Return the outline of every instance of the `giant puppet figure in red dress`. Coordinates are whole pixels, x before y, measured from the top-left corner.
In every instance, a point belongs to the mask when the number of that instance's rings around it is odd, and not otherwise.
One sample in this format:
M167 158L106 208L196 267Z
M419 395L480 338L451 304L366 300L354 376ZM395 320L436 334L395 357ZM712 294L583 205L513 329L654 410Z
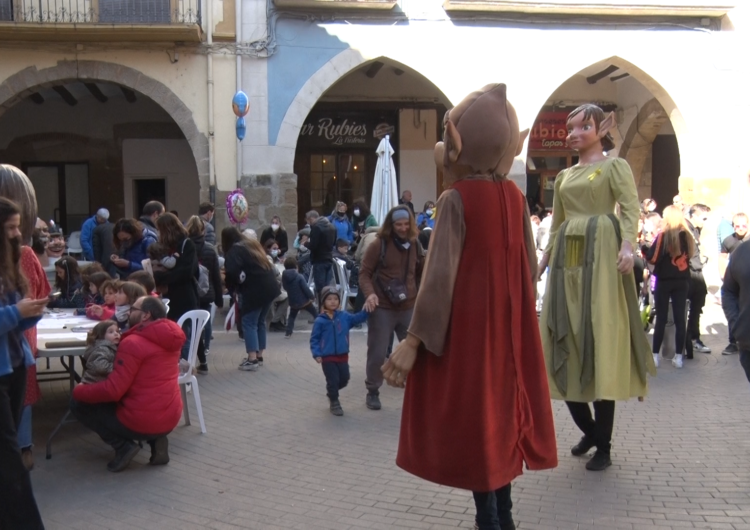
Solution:
M444 142L437 143L434 156L448 186L437 203L438 214L409 333L382 369L390 385L406 387L397 464L410 473L435 483L474 491L478 529L515 529L511 514L510 482L521 474L524 466L533 471L556 467L557 453L550 397L535 306L536 256L526 199L517 186L506 178L529 130L519 132L518 121L503 84L491 84L469 95L446 115Z

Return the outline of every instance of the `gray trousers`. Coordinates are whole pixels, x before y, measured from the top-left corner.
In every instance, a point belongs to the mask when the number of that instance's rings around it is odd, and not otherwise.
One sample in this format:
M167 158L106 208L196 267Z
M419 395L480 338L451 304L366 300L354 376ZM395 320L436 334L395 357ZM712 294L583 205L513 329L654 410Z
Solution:
M400 341L406 338L408 328L412 317L413 309L399 310L393 310L378 308L368 316L368 345L365 383L368 392L376 394L383 383L384 378L381 369L386 360L386 356L394 331Z

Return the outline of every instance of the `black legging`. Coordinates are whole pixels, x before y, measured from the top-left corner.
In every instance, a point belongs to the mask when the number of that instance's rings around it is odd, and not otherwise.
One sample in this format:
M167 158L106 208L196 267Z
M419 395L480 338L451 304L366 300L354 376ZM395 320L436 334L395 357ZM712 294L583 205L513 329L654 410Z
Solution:
M686 333L686 304L690 282L686 279L657 279L655 294L655 303L656 317L652 350L654 354L659 353L662 345L666 325L668 317L670 299L672 303L673 319L675 326L675 352L680 355L684 352Z
M593 401L595 417L592 417L591 409L588 403L573 402L565 401L568 408L575 423L588 439L594 442L598 450L606 454L610 453L614 419L615 407L615 401L605 400Z

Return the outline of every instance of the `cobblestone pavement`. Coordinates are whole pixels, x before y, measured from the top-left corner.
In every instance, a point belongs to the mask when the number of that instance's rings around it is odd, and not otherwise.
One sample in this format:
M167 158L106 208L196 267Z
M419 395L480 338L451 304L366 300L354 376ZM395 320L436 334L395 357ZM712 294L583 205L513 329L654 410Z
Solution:
M272 333L264 367L254 374L236 370L244 349L235 334L216 333L209 358L210 374L199 379L208 433L201 435L194 412L192 426L179 425L169 438L171 462L163 467L148 466L148 449L141 451L126 471L112 475L104 467L113 454L98 438L75 423L64 426L54 442L52 460L43 460L44 441L65 409L69 393L65 383L46 383L42 400L35 408L36 467L32 474L37 499L48 529L265 529L343 530L368 528L439 529L472 528L474 509L469 492L432 485L400 470L395 464L402 392L388 387L382 391L383 410L375 413L364 406L365 333L352 333L352 382L342 393L343 419L328 413L323 374L308 352L309 332L300 331L287 341L282 334ZM747 381L736 356L721 356L727 332L719 306L711 305L704 314L705 342L714 350L712 355L699 354L680 371L664 362L645 402L617 403L612 467L601 473L586 472L583 459L571 457L568 449L580 438L563 405L554 403L560 465L554 471L527 473L513 484L514 516L519 529L750 529L750 447Z

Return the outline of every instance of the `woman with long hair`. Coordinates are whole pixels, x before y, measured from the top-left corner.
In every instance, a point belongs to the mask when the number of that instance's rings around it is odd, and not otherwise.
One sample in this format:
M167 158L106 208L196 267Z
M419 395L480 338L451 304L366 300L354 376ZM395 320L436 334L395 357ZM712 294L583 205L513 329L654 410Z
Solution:
M49 235L45 222L40 222L45 228L44 242L38 245L36 249L29 247L37 230L37 201L32 183L22 171L11 165L0 164L0 195L15 202L21 208L21 234L24 245L21 249L21 269L24 273L28 286L27 296L34 299L46 298L52 289L39 258L40 254L48 261L45 251L46 239ZM18 431L18 442L21 449L24 465L29 469L33 468L32 438L32 405L37 402L42 394L37 380L36 363L27 368L26 391L21 421ZM26 329L24 335L34 357L38 355L36 326Z
M148 257L147 248L156 241L151 232L145 228L140 222L134 219L121 218L113 226L113 241L116 254L111 257L111 261L122 280L131 273L139 270L143 270L142 261Z
M85 298L82 289L83 284L80 270L76 259L71 256L64 256L55 262L55 289L60 292L59 296L50 301L49 307L54 308L68 308L83 309L85 306Z
M611 465L611 445L616 401L648 395L648 374L655 375L656 371L640 319L635 281L633 272L640 205L631 169L624 159L606 155L616 147L609 131L616 125L613 112L607 115L596 105L584 104L570 113L567 118L568 146L578 152L579 160L577 164L560 172L554 181L553 214L548 243L539 265L540 275L549 266L541 322L541 332L552 398L564 400L576 425L584 433L581 441L571 449L572 456L584 456L595 446L596 453L585 465L589 471L602 471ZM619 216L613 214L619 204ZM589 403L593 403L594 417Z
M186 229L175 215L171 213L164 213L157 218L156 225L158 232L158 243L167 250L167 255L176 255L176 262L173 268L161 271L154 271L155 284L167 286L170 303L167 317L171 320L177 322L182 315L189 311L199 309L199 296L197 286L198 270L198 257L195 244L190 238ZM188 340L183 348L182 355L186 360L190 345ZM186 336L190 337L190 325L188 320L184 327Z
M417 226L419 230L426 228L434 229L436 214L435 203L432 201L427 201L422 212L418 214L417 219Z
M186 229L190 238L194 243L199 261L209 272L209 288L207 293L199 298L199 308L210 312L210 306L213 302L217 308L223 307L223 289L218 257L218 253L213 245L205 240L207 223L199 216L194 215L187 222ZM212 329L212 322L209 318L204 329L203 338L198 350L198 357L199 363L198 374L208 374L208 366L206 362L206 355L209 351Z
M275 268L270 262L262 245L256 240L245 238L236 227L227 227L221 233L221 243L225 253L225 281L230 293L241 295L241 323L246 348L247 358L237 367L244 371L256 371L263 361L263 354L266 347L266 317L273 301L280 295L281 291L276 279Z
M18 430L24 405L27 368L36 364L31 349L24 335L24 331L33 328L40 319L47 303L47 298L31 299L28 283L21 270L22 233L21 229L21 207L4 197L0 197L0 428L0 512L0 528L16 529L43 529L43 524L33 494L28 470L24 463L18 439Z
M363 255L359 276L359 288L366 298L364 306L370 313L368 320L368 344L366 370L366 406L372 410L380 410L379 390L383 382L382 368L395 331L400 342L406 337L417 295L417 287L424 261L417 238L418 234L414 217L407 205L399 205L389 211L375 240L369 246Z
M656 277L655 301L656 317L652 349L655 365L659 366L659 354L662 344L667 321L670 301L671 301L675 328L676 352L671 364L676 368L682 368L686 335L686 305L689 287L690 274L689 261L695 249L695 242L682 212L678 207L672 205L665 207L661 231L656 236L650 248L644 248L644 252L649 262L654 265L653 273Z

